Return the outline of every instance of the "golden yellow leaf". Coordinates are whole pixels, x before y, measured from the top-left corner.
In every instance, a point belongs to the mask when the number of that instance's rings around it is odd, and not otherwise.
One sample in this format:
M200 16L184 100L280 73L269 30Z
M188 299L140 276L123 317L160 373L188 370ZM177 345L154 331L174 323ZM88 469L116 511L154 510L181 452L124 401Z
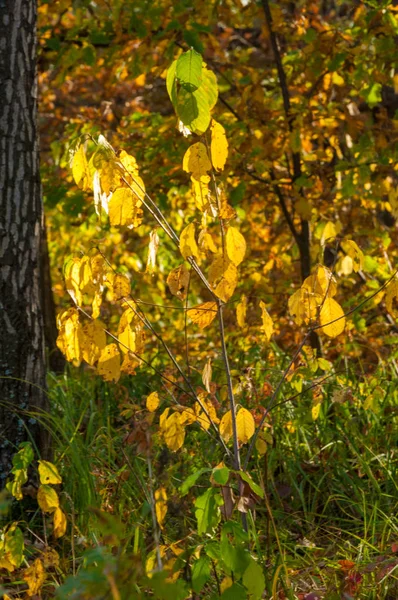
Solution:
M354 272L358 272L363 268L364 254L358 246L355 241L346 239L341 242L341 246L344 251L352 260L353 268Z
M73 156L72 165L72 174L75 181L79 188L80 188L84 191L91 190L91 178L85 153L83 145L80 145L75 152Z
M353 271L353 262L352 258L348 255L346 255L337 263L336 268L338 274L350 275Z
M82 305L83 301L82 293L80 288L81 286L81 259L78 257L70 257L65 261L63 270L65 281L65 286L72 299L78 306Z
M188 310L187 313L191 320L196 324L202 329L208 326L213 321L217 314L217 306L216 302L206 302Z
M98 361L97 369L99 374L107 381L113 381L117 382L120 377L120 354L116 344L113 343L106 346L102 351L100 357Z
M336 337L344 331L345 325L345 319L343 310L339 304L332 298L326 298L322 306L319 318L320 324L323 326L321 330L323 333L332 338Z
M137 162L135 158L123 150L123 151L120 152L119 159L123 166L128 172L129 174L133 176L137 176L139 173Z
M388 312L393 316L395 312L393 306L394 301L398 302L398 279L394 278L387 287L385 297L385 302Z
M176 296L182 300L186 298L190 277L189 272L183 263L182 265L172 270L169 274L167 278L167 283L171 293Z
M59 499L57 493L53 488L48 485L40 485L38 491L37 496L37 500L40 507L43 512L47 512L52 513L55 509L59 507Z
M211 129L211 147L210 147L213 166L216 170L223 170L227 159L228 153L228 142L226 138L225 130L222 125L221 125L214 120L212 120Z
M56 466L50 462L43 460L39 460L38 463L39 464L38 469L40 479L40 483L45 484L58 484L62 483L62 479L60 475Z
M82 354L84 360L89 364L93 366L100 356L102 351L106 345L106 338L105 329L103 323L98 320L87 321L83 327Z
M203 252L209 251L215 254L217 253L217 248L214 242L213 238L210 233L207 232L202 230L199 235L198 239L198 243L200 248Z
M170 417L168 417L164 424L163 430L164 432L164 439L166 444L171 451L176 451L183 446L185 438L185 430L180 421L180 415L178 412L174 412Z
M243 261L246 251L246 242L243 236L236 227L229 227L227 231L226 238L226 247L228 256L231 261L237 266Z
M126 353L123 360L121 367L121 372L131 375L134 375L136 372L136 370L140 363L134 356L128 353Z
M159 404L159 397L157 392L153 392L147 397L146 401L146 405L147 409L151 412L153 412L158 408Z
M328 221L325 226L322 233L321 240L320 240L322 244L324 244L329 240L336 238L337 233L336 228L334 223L330 221Z
M322 301L322 297L309 291L308 289L302 287L289 298L288 303L288 308L290 313L297 325L306 324L317 318L318 308Z
M219 427L219 431L221 436L226 443L229 441L233 434L232 425L232 415L230 409L228 412L224 414L220 422Z
M211 359L207 359L207 360L202 372L202 380L203 384L208 392L210 393L211 392L210 385L212 378L212 374Z
M113 226L125 226L130 225L134 222L135 204L135 198L133 192L128 188L125 187L121 188L117 188L113 194L109 202L109 214L110 224Z
M54 512L53 521L53 533L55 538L59 538L65 535L67 525L67 521L65 513L58 507Z
M90 257L86 255L80 261L80 278L79 276L80 289L83 294L88 294L93 295L96 291L97 287L94 283Z
M260 302L260 307L262 311L262 324L261 328L264 332L267 340L268 342L270 340L274 330L273 322L266 308L265 302L261 301Z
M69 309L59 314L57 318L57 322L59 333L56 343L58 347L63 353L68 361L72 362L76 365L80 364L82 356L82 352L83 330L79 320L79 312L75 309Z
M192 173L195 179L199 180L201 176L207 175L207 172L211 170L212 166L208 156L206 147L202 142L198 142L189 147L183 158L183 170L189 173Z
M210 207L210 192L209 187L210 177L206 175L203 175L198 179L192 176L191 178L192 184L192 191L196 206L201 212L207 211Z
M40 593L40 591L45 581L46 577L46 573L42 562L40 559L36 559L31 566L23 571L23 578L26 582L28 586L27 595L30 597Z
M230 299L234 292L237 284L238 278L238 274L236 266L230 261L227 268L224 272L220 281L217 285L214 291L217 296L226 303Z
M244 408L240 408L236 415L237 433L239 442L246 443L253 435L255 431L255 424L254 419L252 415L248 410Z
M321 403L316 403L318 404L313 405L311 410L312 418L314 421L318 419L320 413Z
M306 278L302 285L302 290L306 290L310 294L319 296L320 303L325 296L333 297L336 293L337 289L335 278L329 268L319 264L315 268L314 273L310 276Z
M121 168L115 160L111 159L112 160L102 160L98 161L98 174L100 181L100 185L106 199L116 188L117 188L121 185L122 181L121 180L123 173ZM109 211L109 205L108 208Z
M164 487L160 487L154 492L155 504L156 515L158 523L160 528L163 529L163 524L165 517L167 513L167 495L166 491Z
M246 322L247 304L247 299L245 295L244 294L241 298L241 299L236 308L237 324L238 322L239 327L245 327Z
M184 228L181 234L180 239L180 250L182 255L186 260L188 257L192 257L196 259L199 257L199 250L195 238L195 223L191 223Z
M125 275L119 274L115 274L113 280L113 284L112 288L114 300L118 300L130 296L131 288L131 284L129 279Z

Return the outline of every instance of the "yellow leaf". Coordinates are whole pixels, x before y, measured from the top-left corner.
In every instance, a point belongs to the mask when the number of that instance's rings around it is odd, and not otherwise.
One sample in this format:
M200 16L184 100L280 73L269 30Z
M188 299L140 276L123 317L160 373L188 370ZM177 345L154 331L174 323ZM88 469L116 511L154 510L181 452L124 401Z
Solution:
M159 397L157 392L153 392L147 397L146 402L146 406L149 411L152 412L156 411L159 405Z
M232 425L232 415L230 409L222 418L219 425L219 431L221 436L226 443L229 441L233 434Z
M13 522L10 526L0 530L0 568L6 568L9 572L13 572L15 568L19 568L23 560L24 538L22 531L17 527L17 523Z
M156 261L157 253L159 245L159 237L156 230L150 231L150 240L148 249L148 253L146 269L147 272L152 273L155 271L156 265Z
M331 271L327 267L318 264L315 269L314 273L310 276L306 278L302 285L302 290L306 290L309 294L320 296L320 303L326 295L332 297L336 294L337 289L335 279Z
M217 296L226 303L230 299L237 285L238 275L236 266L231 262L228 267L224 272L220 281L217 285L214 291Z
M206 175L203 175L198 179L192 176L191 178L192 184L192 191L196 206L202 213L208 210L210 206L210 192L209 187L210 177Z
M326 298L321 310L319 319L322 326L321 331L331 338L336 337L344 331L345 325L345 319L343 310L339 304L332 298Z
M318 419L320 413L321 403L316 403L318 404L313 405L311 410L312 418L314 421Z
M113 381L117 382L120 377L120 354L116 344L113 343L106 346L102 351L100 357L98 361L97 369L99 374L107 381Z
M221 125L214 120L212 120L211 131L211 156L213 165L215 169L220 171L224 169L225 164L228 154L228 142L226 138L225 130L222 125Z
M239 327L245 327L247 308L247 300L246 296L242 295L241 299L236 308L236 312L237 320Z
M194 223L190 223L189 225L185 227L181 234L180 239L180 250L182 255L186 260L188 257L192 257L196 259L199 257L199 250L195 238L195 227Z
M202 372L202 380L203 384L208 392L211 393L210 385L212 378L212 374L211 359L207 359L207 361Z
M350 275L353 271L353 262L352 258L348 255L346 255L339 261L336 267L338 274Z
M164 433L166 425L167 420L169 415L170 409L171 411L170 407L169 407L164 410L164 411L160 416L159 420L159 424L160 430Z
M110 224L113 226L121 226L130 225L133 220L135 205L133 192L128 188L117 188L113 194L109 202L109 214Z
M173 451L176 451L183 446L185 437L185 430L180 421L180 415L178 412L174 412L170 417L168 417L164 425L164 436L165 442L169 449Z
M84 191L91 190L91 179L87 161L83 145L80 145L73 155L72 166L72 174L75 181L78 186Z
M106 345L106 336L103 324L98 320L93 320L86 323L83 327L82 355L84 360L89 364L93 366L100 356L102 351Z
M36 559L31 566L23 571L23 578L26 582L28 586L27 595L30 597L39 594L42 587L45 581L46 577L46 573L42 562L40 559Z
M70 257L65 261L63 271L65 280L65 284L66 288L72 299L77 306L82 305L83 301L82 293L80 288L81 286L81 259L78 257Z
M57 467L50 462L42 460L39 460L38 463L39 463L38 470L39 471L40 483L45 484L58 484L62 483L62 479L58 471Z
M79 319L79 312L75 309L70 309L59 314L57 318L59 333L56 343L58 347L63 353L68 361L72 362L77 365L81 363L82 353L83 331Z
M360 271L363 267L364 256L363 253L354 240L344 240L341 242L341 246L348 256L352 259L354 272Z
M254 419L252 415L248 410L244 408L240 408L237 414L236 419L238 440L242 443L246 443L253 435L255 431L255 424Z
M187 313L191 320L196 324L202 329L208 326L213 321L217 314L217 306L216 302L207 302L202 304L188 310Z
M53 488L48 485L40 485L38 491L37 496L37 500L40 507L43 512L47 512L51 513L55 511L55 509L59 507L59 499L57 493Z
M385 302L388 312L392 315L394 315L395 311L393 307L393 303L394 301L398 302L398 279L396 278L390 282L390 283L387 287L385 298Z
M98 166L98 176L100 180L101 188L104 194L105 199L117 188L121 185L122 172L120 167L114 159L108 160L98 159L97 154L94 155L93 166ZM102 157L103 155L100 151L99 155Z
M231 261L237 266L243 261L246 251L246 242L243 236L236 227L229 227L227 231L226 238L226 247L228 256Z
M123 360L121 367L121 372L131 375L135 374L136 370L140 363L137 359L128 353L126 353Z
M169 274L167 278L167 283L171 293L175 296L182 300L186 298L190 277L189 272L183 263L182 265L172 270Z
M328 240L336 238L337 232L336 233L336 228L333 222L328 221L325 226L322 233L321 240L321 244L325 244Z
M262 311L262 324L261 328L264 332L267 340L268 342L270 340L274 330L272 318L270 316L263 301L260 301L260 307Z
M183 170L189 173L192 173L195 179L199 180L201 176L207 175L207 172L211 170L212 166L208 156L206 147L203 143L199 142L192 145L186 152L183 159Z
M119 159L122 164L126 170L127 170L130 175L137 176L139 173L137 162L135 158L127 153L124 150L120 152Z
M200 249L204 252L209 251L215 254L217 253L217 248L212 237L210 233L207 232L202 230L199 235L198 241Z
M155 503L155 507L157 520L160 528L163 529L163 524L165 517L167 513L167 494L165 489L166 488L162 487L157 489L154 493Z
M91 265L91 261L90 257L86 255L80 261L80 289L83 294L88 294L93 295L96 291L96 286L94 283Z
M125 297L130 297L131 287L130 280L125 276L121 274L116 274L113 279L113 284L112 288L114 299L116 301Z
M53 523L53 533L55 538L59 538L65 535L67 525L67 521L65 513L58 507L54 512Z
M132 319L128 321L125 317L126 313L130 314L132 312L129 308L128 310L124 312L119 323L118 338L120 342L120 348L123 353L131 352L138 353L137 342L137 332L131 327L130 323Z

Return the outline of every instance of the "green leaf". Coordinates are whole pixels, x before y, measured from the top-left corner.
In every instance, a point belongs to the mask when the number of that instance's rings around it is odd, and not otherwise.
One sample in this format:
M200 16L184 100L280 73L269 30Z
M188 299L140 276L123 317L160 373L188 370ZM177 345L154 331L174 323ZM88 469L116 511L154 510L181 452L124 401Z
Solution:
M192 48L180 56L177 61L176 70L176 76L183 88L190 92L193 92L199 88L202 82L202 56Z
M192 570L192 587L194 592L199 593L209 579L211 574L211 562L209 557L203 554L194 564Z
M217 484L221 485L225 485L228 481L230 471L227 467L223 467L221 468L217 468L213 469L212 473L212 477Z
M248 474L242 471L238 472L240 476L250 487L253 492L261 498L264 498L264 493L261 487L252 480Z
M178 94L177 104L175 107L177 114L183 124L193 132L200 134L206 131L210 123L211 118L209 105L206 93L202 87L192 92L190 92L184 89L181 89Z
M189 476L183 483L180 488L181 497L182 496L186 495L190 489L196 482L202 474L209 472L212 469L205 468L203 468Z
M233 585L226 589L223 593L221 597L222 600L247 600L247 595L245 589L240 585L236 583L233 584Z
M235 577L240 578L246 570L249 565L251 557L249 551L242 545L238 545L231 543L230 538L224 535L223 534L221 544L221 558L227 571L234 574Z
M12 460L13 466L12 472L14 473L20 469L25 469L29 466L32 461L34 457L34 453L30 442L24 442L19 445L19 451L14 455Z
M198 497L195 503L196 510L195 514L198 524L198 535L200 535L211 532L215 526L219 523L221 516L218 504L224 503L215 489L209 488L202 496Z
M218 90L217 79L214 73L210 69L205 68L202 72L202 84L200 89L206 96L209 108L211 110L213 109L217 101L218 97Z
M169 96L172 103L175 108L177 99L177 88L175 79L176 73L177 60L175 60L168 69L166 79L166 85Z
M261 600L265 587L265 579L263 570L260 565L251 558L250 564L245 571L243 575L243 583L245 587L246 587L250 594L250 600Z
M367 91L367 95L366 100L371 109L372 108L382 101L381 91L382 87L383 86L379 83L374 83Z

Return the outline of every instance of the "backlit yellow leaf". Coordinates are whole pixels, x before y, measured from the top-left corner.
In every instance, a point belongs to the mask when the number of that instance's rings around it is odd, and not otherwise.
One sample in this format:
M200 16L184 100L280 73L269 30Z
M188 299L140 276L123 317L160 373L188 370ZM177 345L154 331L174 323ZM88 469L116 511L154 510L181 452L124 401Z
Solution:
M200 249L204 252L210 251L211 252L215 254L217 253L217 248L214 242L213 238L210 233L207 232L202 230L199 235L198 241Z
M123 151L120 152L119 159L122 164L126 170L127 170L130 175L137 176L139 173L137 162L135 158L123 150Z
M206 176L207 172L211 170L212 166L208 156L206 147L203 143L199 142L192 145L186 152L183 159L183 170L191 174L198 180L199 180L201 176Z
M263 301L260 301L260 307L262 311L262 324L261 328L264 332L267 340L268 342L270 340L274 330L272 318L270 316Z
M167 283L172 294L183 300L186 298L189 282L190 276L188 271L184 264L172 270L169 274L167 278Z
M65 285L68 292L76 305L81 306L83 302L83 299L81 289L81 259L78 257L69 257L64 264L63 270L65 281Z
M236 417L237 431L238 439L241 444L246 443L253 436L255 429L255 424L254 419L252 415L248 410L244 408L240 408L238 412Z
M80 188L84 191L91 190L91 178L85 153L83 145L80 145L73 155L72 166L72 174L75 181L79 188Z
M192 176L191 178L192 184L192 191L195 202L197 208L202 212L209 210L210 206L209 202L210 198L210 192L209 187L210 177L206 175L203 175L198 179Z
M319 320L322 327L321 331L331 338L336 337L344 331L345 325L345 319L343 310L339 304L332 298L326 298L321 310Z
M229 441L233 434L232 425L232 415L230 409L228 412L224 414L220 422L219 427L220 434L226 443Z
M109 214L110 224L113 226L123 226L130 225L133 221L135 207L134 194L129 188L118 188L113 194L109 202Z
M320 413L321 403L316 403L318 404L313 405L311 410L312 418L314 421L318 419Z
M240 264L243 260L246 252L246 242L243 236L236 227L229 227L227 231L226 238L226 245L227 253L229 258L236 266Z
M59 499L57 493L53 488L48 485L40 485L38 491L37 496L37 500L40 507L43 512L47 512L51 513L55 511L55 509L59 507Z
M83 327L82 355L84 360L89 364L93 366L100 356L102 351L106 345L106 337L104 325L98 320L90 320Z
M39 465L38 468L40 480L41 484L58 484L62 483L62 479L60 475L56 466L50 462L42 460L38 460Z
M217 314L217 306L216 302L207 302L202 304L188 310L187 313L191 320L196 324L202 329L208 326L213 321Z
M353 265L353 270L356 272L360 271L363 267L364 256L363 253L354 240L344 240L341 242L341 246L345 253L352 259Z
M210 393L211 392L210 385L212 378L212 374L211 359L207 359L206 363L202 372L202 380L203 384L208 392Z
M115 274L113 281L112 291L113 291L114 300L118 300L122 298L130 296L131 288L130 280L124 275L120 274Z
M159 404L159 397L157 392L153 392L147 397L146 401L146 405L147 409L151 412L153 412L158 408Z
M32 565L23 571L23 578L26 582L28 586L27 595L30 597L39 594L42 587L44 583L46 578L46 573L42 562L39 558L34 561Z
M99 374L107 381L113 381L117 382L120 377L120 354L116 344L113 343L106 346L102 351L100 357L98 361L97 369Z
M68 361L72 362L77 365L81 364L82 352L83 331L79 319L79 312L75 309L70 309L59 314L57 318L57 322L59 333L56 343L58 347L63 353Z
M247 300L246 296L242 295L241 299L236 308L236 312L237 320L239 327L245 327L246 322L247 304Z
M228 142L226 138L225 130L222 125L221 125L214 120L212 120L211 129L211 156L213 165L216 170L223 170L227 159L228 153Z
M182 255L186 260L188 257L192 257L196 259L199 257L199 250L195 238L195 223L191 223L184 228L181 234L180 239L180 250Z
M167 513L167 494L165 489L166 488L162 487L157 489L154 493L155 503L155 507L157 520L160 528L163 529L163 525L165 517Z
M163 427L164 435L164 439L166 444L171 451L176 451L183 446L185 438L185 430L180 421L180 415L178 412L174 412L165 422Z
M53 533L55 538L59 538L65 535L67 525L67 521L65 513L59 507L54 511L53 522Z

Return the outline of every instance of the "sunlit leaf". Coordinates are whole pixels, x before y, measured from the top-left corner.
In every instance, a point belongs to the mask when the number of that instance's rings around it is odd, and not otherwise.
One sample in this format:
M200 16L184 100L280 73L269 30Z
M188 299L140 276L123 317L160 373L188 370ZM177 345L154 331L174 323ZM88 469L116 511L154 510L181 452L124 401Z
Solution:
M59 538L65 535L67 525L67 521L65 513L59 507L54 511L53 522L53 534L55 538Z
M43 512L47 512L51 513L55 511L55 509L59 507L59 500L57 492L53 488L48 485L40 485L38 491L37 496L37 500L40 507Z
M255 424L254 419L252 415L248 410L244 408L240 408L236 416L237 433L239 442L243 443L247 443L249 439L253 436L255 429Z
M176 451L182 447L184 443L185 437L185 430L180 421L180 415L178 412L174 412L165 422L163 427L164 435L164 439L166 444L171 451Z
M202 329L203 329L212 323L217 314L217 306L216 302L207 302L202 304L188 310L187 313L191 320L196 324Z
M167 495L166 491L164 487L161 487L154 491L155 505L156 515L158 523L160 528L163 529L163 525L167 512Z
M208 171L210 171L212 167L211 163L209 159L206 147L202 142L197 142L188 148L183 159L183 167L184 171L191 173L195 179L200 180L201 176L206 176Z
M152 412L156 411L159 405L159 397L157 392L153 392L147 397L146 402L146 406L149 411Z
M40 480L40 483L45 484L58 484L62 483L62 479L59 473L57 467L53 463L43 460L38 460L38 468Z
M180 249L182 256L186 259L190 257L197 259L199 256L199 251L195 237L195 227L194 223L190 223L181 233L180 240Z
M243 260L246 252L246 242L243 236L236 227L229 227L227 231L226 238L226 245L227 253L229 258L236 266L240 264Z
M172 270L169 274L167 278L167 283L172 294L183 300L185 299L187 294L189 283L190 276L187 268L183 264L178 267Z
M72 171L73 177L77 185L84 191L91 190L91 179L87 161L83 145L80 145L75 152L73 156L72 163Z
M345 321L344 312L341 306L332 298L326 298L322 306L319 319L321 325L323 326L321 331L331 338L337 337L339 335L344 331L345 325Z
M271 338L274 330L274 327L272 319L267 311L265 303L262 301L260 301L260 307L262 311L262 324L261 328L263 331L268 342Z
M224 127L218 123L214 120L212 120L211 129L211 147L210 145L212 163L214 168L219 171L223 170L228 156L228 143L227 141Z
M202 79L202 56L192 48L179 56L177 61L175 74L180 84L188 90L193 92L201 85Z
M113 343L106 346L102 351L100 357L98 361L97 370L100 375L107 381L113 381L117 382L120 377L120 354L116 344Z
M225 413L220 422L219 427L220 434L226 443L227 442L229 441L233 434L232 423L232 415L231 411L227 411L229 412Z

